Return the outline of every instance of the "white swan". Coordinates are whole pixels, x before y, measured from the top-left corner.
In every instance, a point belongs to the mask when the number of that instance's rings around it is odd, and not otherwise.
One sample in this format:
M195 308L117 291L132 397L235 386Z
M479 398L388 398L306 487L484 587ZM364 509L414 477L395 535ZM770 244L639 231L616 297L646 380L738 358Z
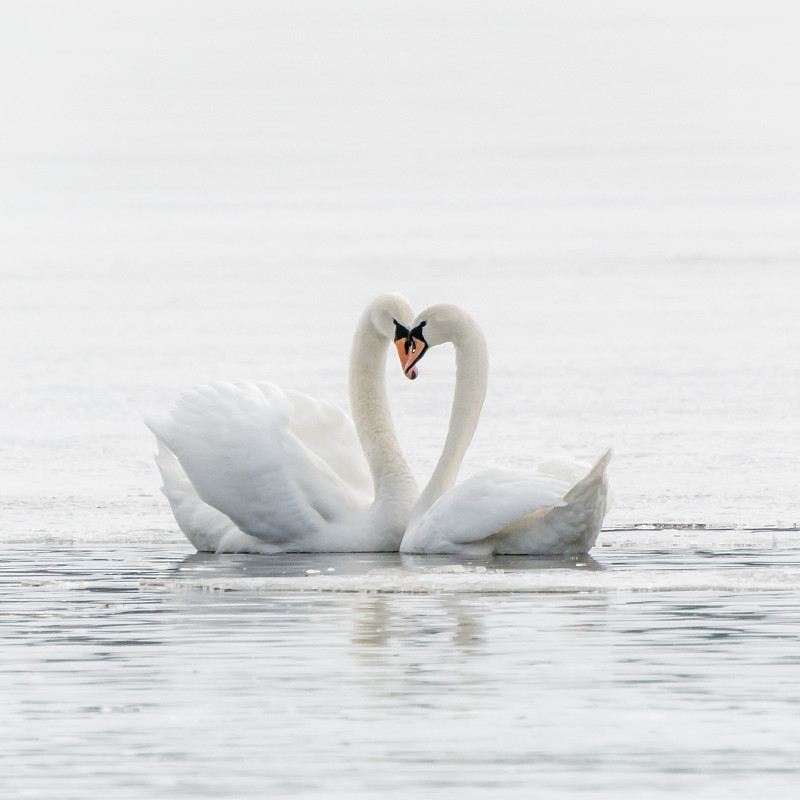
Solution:
M182 393L167 416L145 421L158 440L157 462L164 481L164 490L180 528L199 551L225 552L396 551L419 491L395 435L386 393L385 367L388 344L394 340L402 357L412 313L407 301L398 295L383 295L371 303L361 316L352 344L349 378L353 423L335 405L265 383L215 383Z
M453 305L435 305L421 313L412 324L405 357L401 353L401 363L408 377L416 378L418 363L428 348L447 342L454 343L456 359L456 385L449 427L442 454L430 479L411 514L400 549L404 553L452 553L473 556L500 554L584 554L595 544L607 506L606 466L611 457L607 450L592 468L560 460L546 462L530 473L499 469L482 472L454 486L459 467L476 428L486 391L488 373L488 353L481 329L467 313Z

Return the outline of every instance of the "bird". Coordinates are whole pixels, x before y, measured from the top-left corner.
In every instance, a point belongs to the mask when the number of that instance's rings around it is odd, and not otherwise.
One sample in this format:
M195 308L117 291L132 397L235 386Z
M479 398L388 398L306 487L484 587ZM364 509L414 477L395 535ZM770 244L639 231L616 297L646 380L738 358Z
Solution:
M407 300L399 294L382 294L369 303L359 319L353 339L348 373L352 421L335 404L265 382L216 382L183 392L168 412L144 420L157 439L156 461L163 479L163 489L180 528L198 551L225 553L338 552L397 551L411 510L420 492L396 436L388 401L385 376L387 352L392 341L403 358L413 314Z
M562 459L551 459L529 473L499 467L478 473L456 484L459 468L477 426L487 389L489 358L485 338L479 325L465 310L451 304L437 304L426 309L412 322L406 344L399 350L403 372L411 379L418 378L419 363L429 349L449 342L455 346L456 382L449 426L443 450L432 474L410 514L400 548L401 553L457 554L471 557L497 554L574 555L587 553L595 543L608 506L609 496L606 469L611 457L610 448L590 467Z

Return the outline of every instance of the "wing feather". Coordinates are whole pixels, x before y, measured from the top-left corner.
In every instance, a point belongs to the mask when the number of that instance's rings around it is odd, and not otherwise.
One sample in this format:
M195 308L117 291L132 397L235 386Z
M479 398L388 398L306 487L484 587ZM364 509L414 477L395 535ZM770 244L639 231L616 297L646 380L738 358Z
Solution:
M176 457L200 499L225 515L243 532L279 544L316 535L330 521L339 520L356 509L364 499L357 489L364 483L362 474L344 481L337 470L359 461L354 431L347 430L346 417L335 407L294 392L288 393L271 384L217 382L184 392L167 418L147 421L151 429Z
M424 516L413 526L412 547L416 549L416 542L424 547L434 543L448 542L454 545L460 545L478 542L496 533L514 521L542 509L565 505L564 496L570 489L570 484L558 476L541 473L526 473L502 469L493 469L476 474L461 482L437 500Z

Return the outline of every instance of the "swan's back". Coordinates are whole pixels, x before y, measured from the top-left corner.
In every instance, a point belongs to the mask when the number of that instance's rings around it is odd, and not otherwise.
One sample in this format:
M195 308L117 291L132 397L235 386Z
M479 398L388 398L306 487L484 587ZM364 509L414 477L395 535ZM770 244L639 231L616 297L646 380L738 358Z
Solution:
M594 546L608 507L608 487L606 469L611 457L611 451L607 450L584 476L564 495L562 503L551 508L544 508L524 518L518 520L496 534L493 552L501 554L536 554L540 555L561 554L585 554ZM540 469L550 469L566 476L568 469L565 463L556 468L544 464Z
M559 461L546 462L539 470L529 473L497 469L479 473L460 483L440 497L423 516L409 525L400 548L405 552L454 553L471 556L485 556L493 554L529 554L538 555L586 553L595 544L607 507L606 467L612 454L607 450L591 469Z
M563 504L563 497L569 489L569 484L556 476L494 468L476 474L459 483L439 498L421 518L410 525L403 539L402 550L409 552L449 552L476 555L489 555L493 546L489 539L492 534L503 529L511 523L539 509Z

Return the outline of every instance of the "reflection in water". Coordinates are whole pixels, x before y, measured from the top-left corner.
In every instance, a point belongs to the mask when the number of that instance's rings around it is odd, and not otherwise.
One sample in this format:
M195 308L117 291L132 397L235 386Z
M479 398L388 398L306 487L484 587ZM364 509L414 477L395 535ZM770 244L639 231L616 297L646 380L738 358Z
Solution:
M778 552L715 554L601 550L589 567L509 559L467 564L386 556L217 557L144 547L46 550L32 568L29 550L8 547L0 578L4 631L0 646L0 688L8 699L0 737L9 796L111 796L111 787L162 797L229 796L318 796L327 792L392 796L528 796L532 785L548 796L581 792L591 796L638 797L662 790L706 797L710 789L756 795L768 784L772 795L792 792L799 772L796 762L800 599L796 592L627 592L504 594L413 594L266 592L244 586L233 592L180 588L203 576L252 578L254 588L265 575L304 575L308 569L363 575L371 571L469 569L540 570L572 581L576 572L590 568L613 589L615 576L668 572L680 560L688 570L728 569L732 576L760 569L787 570L795 555Z
M484 558L465 558L454 556L400 554L400 563L405 569L424 571L456 564L469 569L482 569L498 571L525 571L559 569L565 570L584 569L591 571L602 569L601 565L590 555L574 556L531 556L495 555Z
M395 553L305 553L270 555L211 554L197 552L186 557L173 568L182 578L194 574L212 574L220 578L237 577L301 577L308 574L364 575L378 569L396 569L411 572L425 572L456 566L465 570L520 571L549 570L553 569L598 571L604 568L591 556L493 556L485 558L466 558L442 555L411 555Z
M358 656L376 658L387 657L380 651L391 647L392 651L389 657L397 655L396 646L402 641L419 643L427 637L444 636L457 651L464 655L478 653L483 641L482 636L483 631L480 611L475 605L454 594L435 595L435 613L431 613L431 609L409 609L405 598L399 599L390 595L365 595L356 597L351 607L353 614L353 629L352 642Z

